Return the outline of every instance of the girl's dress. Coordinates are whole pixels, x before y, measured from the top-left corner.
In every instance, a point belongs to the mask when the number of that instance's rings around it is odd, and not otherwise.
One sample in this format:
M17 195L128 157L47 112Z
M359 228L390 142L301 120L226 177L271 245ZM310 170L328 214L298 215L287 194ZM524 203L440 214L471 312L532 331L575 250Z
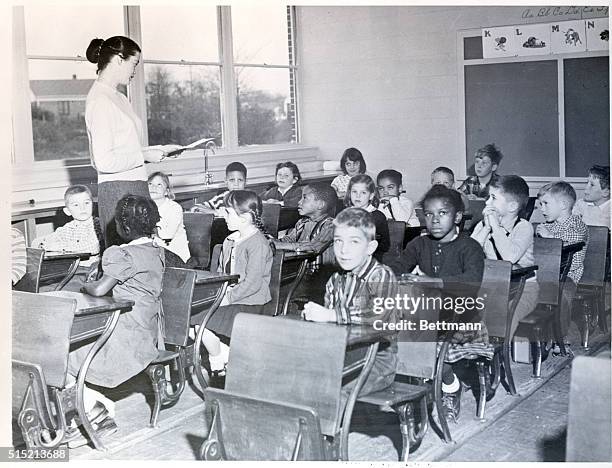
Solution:
M246 237L240 239L235 232L225 239L219 263L218 273L229 273L241 275L239 281L235 286L229 288L221 305L206 324L206 328L218 334L230 337L234 319L238 313L243 312L259 314L263 313L263 306L271 300L271 296L269 287L273 254L269 242L259 229Z
M124 245L109 247L103 254L102 263L104 274L119 281L112 290L113 298L117 300L130 300L135 302L131 310L121 314L116 327L109 339L93 358L86 380L92 384L108 387L115 387L142 371L158 356L158 345L163 349L162 318L161 300L162 282L165 262L164 249L156 246L147 238L141 238ZM76 375L92 344L88 344L69 353L69 369L71 374Z
M277 185L265 191L260 194L260 198L264 201L271 199L283 201L283 206L288 207L297 207L298 204L302 197L302 185L293 184L283 195L279 189Z
M189 259L190 255L187 236L183 221L183 211L181 205L170 199L164 198L163 200L156 202L160 216L160 220L158 224L158 236L162 239L167 242L166 248L180 257L182 261L186 263Z
M331 185L336 191L337 192L346 193L351 176L347 174L343 174L337 176L332 180Z

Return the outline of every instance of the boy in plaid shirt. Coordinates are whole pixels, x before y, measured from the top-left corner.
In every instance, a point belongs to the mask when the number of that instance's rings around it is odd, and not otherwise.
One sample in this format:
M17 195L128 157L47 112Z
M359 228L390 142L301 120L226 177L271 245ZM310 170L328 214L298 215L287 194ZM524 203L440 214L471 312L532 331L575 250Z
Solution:
M323 306L313 302L306 303L302 315L305 320L324 322L335 322L341 324L371 324L376 320L393 321L395 310L387 310L382 315L374 312L374 299L392 297L397 294L397 283L393 270L379 262L371 256L378 246L375 237L376 228L371 214L360 208L347 208L340 213L334 221L333 248L338 263L344 271L334 273L327 283ZM384 389L393 383L397 364L397 343L394 336L389 341L381 344L372 370L359 394L365 394ZM345 396L353 384L354 380L344 386Z
M283 238L279 240L274 239L273 242L276 249L294 251L314 251L319 254L308 264L306 273L294 295L297 302L304 296L315 301L322 301L325 285L332 273L337 270L333 250L331 246L333 239L333 216L337 200L336 192L330 185L323 183L313 183L304 187L302 191L302 197L298 204L298 212L302 216Z
M571 315L571 304L576 291L577 285L582 276L584 268L584 261L588 240L588 227L577 214L571 214L576 200L576 192L570 184L565 182L556 182L545 186L541 189L540 208L546 223L539 224L536 229L536 236L561 239L564 245L585 242L585 247L574 254L568 275L563 291L561 313L562 334L565 335L569 326Z
M55 230L52 234L36 239L32 242L32 247L41 248L47 251L89 253L93 256L86 262L81 262L81 266L86 266L96 261L101 249L101 230L98 220L93 218L93 201L90 189L84 185L74 185L67 189L64 196L65 204L64 213L74 218L73 220Z

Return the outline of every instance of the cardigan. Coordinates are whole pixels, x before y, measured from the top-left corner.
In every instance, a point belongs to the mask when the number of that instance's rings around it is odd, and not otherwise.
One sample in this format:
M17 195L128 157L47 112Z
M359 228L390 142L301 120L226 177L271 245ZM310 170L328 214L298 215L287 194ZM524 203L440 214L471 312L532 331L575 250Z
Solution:
M144 158L140 138L142 134L142 125L126 97L115 89L96 79L89 92L86 101L85 119L89 141L91 162L98 174L98 182L134 180L147 180L147 175L144 165Z
M237 284L228 288L224 301L221 305L233 304L256 305L263 305L271 300L271 296L269 286L271 275L272 259L273 255L268 239L258 230L243 239L237 238L236 234L231 234L224 241L218 269L219 274L226 271L228 261L231 266L230 270L232 274L238 274L240 278Z
M398 276L404 273L410 273L417 265L423 273L429 276L443 279L443 291L454 296L477 296L484 272L484 253L479 243L464 233L459 233L455 239L447 243L442 243L427 235L418 237L409 242L396 260L387 263Z

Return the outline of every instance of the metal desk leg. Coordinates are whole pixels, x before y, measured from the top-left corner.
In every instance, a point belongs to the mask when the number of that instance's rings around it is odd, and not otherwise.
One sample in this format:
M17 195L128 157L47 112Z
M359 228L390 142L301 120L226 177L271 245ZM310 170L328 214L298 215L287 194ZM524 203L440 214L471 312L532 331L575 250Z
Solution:
M80 259L76 258L73 262L70 267L66 275L59 284L55 287L54 291L58 291L63 289L70 280L72 279L76 272L80 264Z
M76 387L77 412L85 431L96 449L104 451L106 448L96 433L87 417L84 405L84 393L85 379L87 372L92 360L99 350L105 343L111 335L115 328L122 310L116 310L113 314L101 336L97 339L84 360L78 373Z
M208 382L204 376L202 370L200 353L202 336L206 325L211 316L218 308L225 294L228 287L228 282L226 281L220 289L214 302L204 316L200 324L196 338L194 348L193 361L195 373L202 390L205 390L208 386Z
M307 265L310 260L306 259L302 261L295 278L291 285L286 297L284 303L282 311L282 315L287 315L288 310L293 294L297 288L305 273Z
M342 461L348 461L348 442L352 413L359 393L370 373L375 361L376 356L379 346L379 342L376 342L370 345L365 359L364 366L358 377L356 384L353 388L348 398L345 408L342 420L340 440L340 457Z

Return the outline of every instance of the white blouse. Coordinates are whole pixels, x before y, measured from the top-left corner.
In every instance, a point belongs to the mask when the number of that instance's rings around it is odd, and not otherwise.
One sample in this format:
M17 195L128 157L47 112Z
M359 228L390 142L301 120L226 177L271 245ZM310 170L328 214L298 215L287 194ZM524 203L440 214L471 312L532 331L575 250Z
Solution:
M134 112L127 98L117 90L97 79L89 91L86 101L85 117L90 147L90 153L92 164L98 173L98 182L134 180L147 180L147 176L140 138L142 133L142 125L140 120Z

